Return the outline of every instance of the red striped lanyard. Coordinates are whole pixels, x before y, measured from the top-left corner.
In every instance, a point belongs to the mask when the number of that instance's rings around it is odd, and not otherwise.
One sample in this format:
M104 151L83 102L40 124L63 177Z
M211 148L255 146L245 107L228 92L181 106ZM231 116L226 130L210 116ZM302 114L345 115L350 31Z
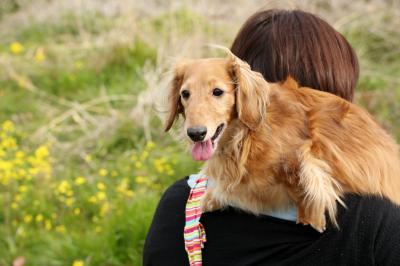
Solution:
M202 196L205 194L208 182L208 178L204 176L199 176L195 182L190 192L189 197L186 204L185 214L186 220L184 231L185 248L188 255L190 266L202 266L202 249L206 240L206 235L203 227L200 222L201 214L202 214L200 205Z

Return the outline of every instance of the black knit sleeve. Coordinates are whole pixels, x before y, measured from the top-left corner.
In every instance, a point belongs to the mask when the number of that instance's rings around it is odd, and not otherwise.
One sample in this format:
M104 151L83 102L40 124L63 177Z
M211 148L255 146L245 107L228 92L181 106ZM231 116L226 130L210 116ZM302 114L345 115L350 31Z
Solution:
M177 181L177 182L167 189L160 201L157 208L145 242L143 256L143 265L146 266L171 265L188 265L189 263L184 246L183 231L185 220L185 206L190 190L189 186L187 184L187 178Z
M375 257L377 265L400 265L400 207L386 200L379 201L379 205L374 204L373 208L381 213L382 213L380 221L377 225L376 231L375 246Z

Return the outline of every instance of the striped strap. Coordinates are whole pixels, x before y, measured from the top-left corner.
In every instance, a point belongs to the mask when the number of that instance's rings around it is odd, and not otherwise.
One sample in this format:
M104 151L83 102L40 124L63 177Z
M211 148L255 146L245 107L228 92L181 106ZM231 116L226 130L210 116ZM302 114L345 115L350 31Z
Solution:
M186 204L186 211L185 209L186 221L184 231L185 249L188 254L190 266L202 266L202 252L201 250L204 246L204 242L206 242L206 237L204 229L200 222L201 214L201 209L200 205L202 196L205 194L208 182L208 178L204 176L200 176L195 182L193 187L190 192L188 200Z

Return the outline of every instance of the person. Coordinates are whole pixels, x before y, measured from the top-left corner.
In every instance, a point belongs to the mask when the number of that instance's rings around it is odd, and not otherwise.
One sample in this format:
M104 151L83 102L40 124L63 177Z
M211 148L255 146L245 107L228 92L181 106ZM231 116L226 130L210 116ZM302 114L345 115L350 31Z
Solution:
M379 197L348 194L344 197L346 208L339 205L337 217L339 229L329 224L324 233L320 233L309 226L296 224L296 216L271 214L255 216L230 207L226 209L203 214L201 220L207 236L207 240L202 251L203 265L360 265L400 265L400 208L387 200ZM231 50L236 56L249 63L253 70L260 72L268 82L284 81L289 74L301 85L335 94L347 100L352 101L359 73L358 61L355 53L345 38L322 19L310 13L299 10L264 10L256 13L247 20L234 40ZM188 265L188 258L184 245L183 230L185 223L185 206L190 190L187 177L170 186L162 197L157 208L144 245L143 262L144 266L171 265Z

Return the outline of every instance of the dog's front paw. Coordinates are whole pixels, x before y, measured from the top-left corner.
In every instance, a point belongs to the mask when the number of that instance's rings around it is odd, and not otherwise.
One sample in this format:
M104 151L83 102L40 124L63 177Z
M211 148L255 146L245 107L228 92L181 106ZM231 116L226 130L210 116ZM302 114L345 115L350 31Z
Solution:
M301 210L301 208L298 209L298 214L297 223L300 223L304 225L309 225L319 232L322 233L326 230L326 218L324 214L325 213L313 214L311 213L305 214L304 210Z

